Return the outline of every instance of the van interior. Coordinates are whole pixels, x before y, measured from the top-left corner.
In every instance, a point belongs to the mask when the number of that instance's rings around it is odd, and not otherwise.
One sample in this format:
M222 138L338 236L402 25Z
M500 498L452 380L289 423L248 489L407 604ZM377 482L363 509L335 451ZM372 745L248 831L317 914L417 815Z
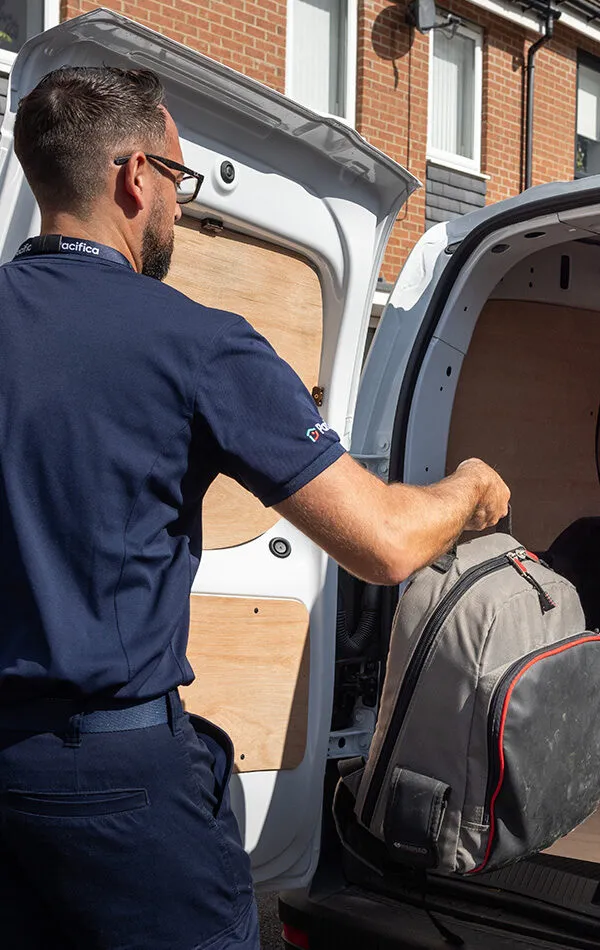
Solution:
M490 247L470 276L470 289L451 297L435 332L441 341L465 340L464 357L455 348L447 366L435 353L424 358L411 412L412 425L439 430L441 410L435 396L453 383L454 387L444 438L438 440L439 458L432 457L430 444L411 465L448 474L464 459L477 456L497 468L512 489L513 535L578 587L589 630L600 629L600 371L600 300L597 277L600 254L600 237L571 229L577 237L560 242L550 228L524 233ZM431 878L430 894L468 900L470 905L516 908L520 899L526 899L528 915L536 904L548 925L559 928L576 913L600 919L600 810L577 829L542 854L508 868L466 880ZM338 663L334 727L341 729L351 686L385 660L393 604L379 612L380 627L348 661L350 674ZM416 902L410 872L401 869L380 879L351 855L338 853L350 885ZM351 578L342 579L346 612L360 633L361 599ZM361 701L368 705L376 701L379 688L371 682ZM500 276L498 264L504 254L514 259ZM337 649L343 652L353 630L346 629ZM491 287L484 284L496 270ZM564 238L570 229L558 226Z

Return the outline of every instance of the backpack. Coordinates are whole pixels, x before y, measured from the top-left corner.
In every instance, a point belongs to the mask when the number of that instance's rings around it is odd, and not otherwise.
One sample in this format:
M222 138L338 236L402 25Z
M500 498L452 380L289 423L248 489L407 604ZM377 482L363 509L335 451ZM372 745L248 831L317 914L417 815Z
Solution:
M600 633L585 632L585 617L575 588L507 534L496 533L459 545L455 552L417 573L401 596L394 619L379 714L368 758L342 761L333 812L342 842L361 860L380 871L391 864L455 874L473 874L502 867L551 845L589 816L600 802Z

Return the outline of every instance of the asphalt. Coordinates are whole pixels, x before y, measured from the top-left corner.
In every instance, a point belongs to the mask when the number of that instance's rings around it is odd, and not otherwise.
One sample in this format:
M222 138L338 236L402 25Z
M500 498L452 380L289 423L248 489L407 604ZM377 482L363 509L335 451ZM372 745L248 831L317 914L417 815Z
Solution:
M284 946L281 936L281 925L277 913L277 893L257 894L257 901L259 914L261 935L261 950L283 950Z

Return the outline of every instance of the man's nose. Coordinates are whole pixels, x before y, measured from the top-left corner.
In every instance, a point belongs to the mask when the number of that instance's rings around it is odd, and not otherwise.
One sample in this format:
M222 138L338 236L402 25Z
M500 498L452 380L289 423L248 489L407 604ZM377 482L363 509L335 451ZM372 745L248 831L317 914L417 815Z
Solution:
M174 219L175 223L176 223L181 219L182 215L182 209L180 205L176 204Z

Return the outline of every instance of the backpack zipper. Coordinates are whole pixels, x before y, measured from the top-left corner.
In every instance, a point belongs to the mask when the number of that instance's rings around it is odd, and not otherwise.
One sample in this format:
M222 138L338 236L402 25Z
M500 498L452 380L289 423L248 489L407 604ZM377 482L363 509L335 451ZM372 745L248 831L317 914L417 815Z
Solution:
M540 560L534 555L532 555L523 548L521 548L513 552L509 552L506 556L513 565L536 591L538 596L542 613L545 613L556 607L556 604L533 575L529 573L523 561L528 558L536 561Z
M519 547L475 566L464 573L436 607L429 619L409 663L381 749L379 757L375 765L361 815L362 823L368 826L372 820L379 794L397 738L410 704L411 698L424 665L437 636L449 614L466 591L481 579L498 570L511 566L539 592L541 610L545 612L540 593L547 597L545 591L527 570L523 563L525 559L538 560L534 555L530 555L525 548ZM546 611L556 605L548 598L552 607L546 606Z

